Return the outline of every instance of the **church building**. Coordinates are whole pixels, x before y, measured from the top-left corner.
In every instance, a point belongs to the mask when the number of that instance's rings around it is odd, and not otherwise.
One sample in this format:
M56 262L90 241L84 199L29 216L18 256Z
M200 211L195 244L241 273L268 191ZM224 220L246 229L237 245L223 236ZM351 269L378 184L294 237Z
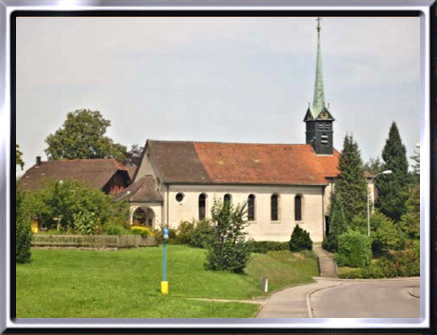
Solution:
M261 241L288 241L296 224L310 233L313 242L321 242L327 231L327 215L335 179L338 175L339 152L334 148L333 135L334 117L325 101L324 93L320 39L320 18L317 27L318 40L314 100L304 115L304 121L306 125L305 144L265 144L165 141L147 140L140 165L135 174L132 184L117 196L117 200L128 199L131 207L131 223L136 219L146 226L157 228L166 225L176 229L182 220L200 220L209 218L214 199L240 204L247 201L248 237Z

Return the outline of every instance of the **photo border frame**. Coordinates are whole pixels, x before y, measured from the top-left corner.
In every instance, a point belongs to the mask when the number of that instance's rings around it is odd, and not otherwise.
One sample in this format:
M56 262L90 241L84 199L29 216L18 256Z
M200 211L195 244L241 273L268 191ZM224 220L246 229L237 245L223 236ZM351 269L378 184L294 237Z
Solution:
M166 0L162 1L130 0L79 1L75 0L43 1L0 0L0 191L0 333L37 332L49 333L78 332L155 332L181 331L186 332L225 332L246 331L279 332L283 331L304 332L321 332L327 329L348 332L430 333L436 329L435 313L435 283L436 268L431 268L431 264L436 264L435 259L437 202L437 160L435 155L437 144L437 125L435 87L436 27L436 5L431 1L318 1L191 1ZM15 216L14 196L15 186L12 173L15 142L15 21L18 16L185 16L191 15L207 16L293 16L301 16L421 16L421 114L420 137L421 172L421 235L429 238L421 238L421 317L414 322L408 319L15 319L15 267L13 263L15 248L13 230L16 224L12 221Z

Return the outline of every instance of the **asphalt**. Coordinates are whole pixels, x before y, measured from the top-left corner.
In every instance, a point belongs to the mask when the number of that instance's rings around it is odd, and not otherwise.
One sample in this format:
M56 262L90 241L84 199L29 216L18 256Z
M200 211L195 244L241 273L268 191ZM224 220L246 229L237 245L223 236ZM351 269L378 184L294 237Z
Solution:
M353 280L315 277L316 283L284 289L273 293L262 303L262 307L255 318L312 318L314 317L309 299L312 294L318 291L337 286L350 282L366 282L397 281L406 280L401 278L397 279L379 279ZM414 287L409 290L410 295L416 298L420 298L420 288Z
M319 290L339 285L341 285L341 282L337 280L328 280L320 278L316 278L316 283L289 288L273 293L264 303L256 318L308 318L313 316L309 306L309 295Z

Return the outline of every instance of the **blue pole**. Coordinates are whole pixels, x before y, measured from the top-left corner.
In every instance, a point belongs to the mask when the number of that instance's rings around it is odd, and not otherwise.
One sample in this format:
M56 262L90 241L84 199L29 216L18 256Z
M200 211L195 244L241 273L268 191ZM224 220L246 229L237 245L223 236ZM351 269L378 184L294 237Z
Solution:
M164 239L163 244L163 280L165 283L166 279L166 239Z

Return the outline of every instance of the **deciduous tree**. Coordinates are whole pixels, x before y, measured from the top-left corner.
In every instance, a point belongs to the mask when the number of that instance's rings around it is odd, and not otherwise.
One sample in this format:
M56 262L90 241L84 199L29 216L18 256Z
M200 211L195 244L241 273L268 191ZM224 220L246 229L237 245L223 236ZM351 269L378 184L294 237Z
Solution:
M45 151L49 160L71 159L115 158L122 163L126 158L127 152L127 148L120 144L115 143L109 137L105 136L107 129L112 123L105 119L99 111L94 111L83 109L68 113L67 118L60 129L53 134L49 135L46 140L48 147Z
M16 146L16 165L19 165L22 170L24 166L23 153L19 150L19 146L17 143Z

